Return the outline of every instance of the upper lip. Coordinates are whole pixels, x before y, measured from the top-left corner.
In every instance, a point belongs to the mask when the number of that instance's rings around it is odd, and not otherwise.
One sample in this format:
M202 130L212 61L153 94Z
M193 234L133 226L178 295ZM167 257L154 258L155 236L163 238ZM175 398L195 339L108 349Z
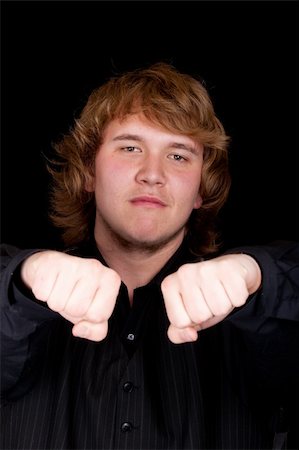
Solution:
M144 201L144 202L155 203L164 206L166 206L166 203L158 197L149 195L142 195L134 197L131 200L131 202Z

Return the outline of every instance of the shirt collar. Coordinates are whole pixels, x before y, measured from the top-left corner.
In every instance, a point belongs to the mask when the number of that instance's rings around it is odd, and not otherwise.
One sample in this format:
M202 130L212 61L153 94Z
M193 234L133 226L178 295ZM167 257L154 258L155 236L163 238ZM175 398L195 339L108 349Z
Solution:
M160 285L164 278L168 275L178 270L181 265L188 263L200 261L203 259L198 257L192 253L189 249L188 243L185 238L180 246L161 269L153 278L147 285ZM108 268L108 265L104 259L97 246L94 237L88 241L75 248L69 249L67 252L73 255L78 256L89 258L95 258L97 259Z

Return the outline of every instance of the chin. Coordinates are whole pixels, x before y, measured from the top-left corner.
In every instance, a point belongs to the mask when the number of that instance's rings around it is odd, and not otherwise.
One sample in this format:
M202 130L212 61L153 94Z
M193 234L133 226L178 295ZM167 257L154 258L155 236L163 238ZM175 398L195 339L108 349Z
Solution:
M184 236L184 233L180 230L172 234L161 234L154 236L151 231L147 230L148 231L143 231L142 236L140 233L137 235L126 236L118 237L118 242L125 248L129 250L143 251L150 252L154 252L163 248L171 242L178 240L180 235Z

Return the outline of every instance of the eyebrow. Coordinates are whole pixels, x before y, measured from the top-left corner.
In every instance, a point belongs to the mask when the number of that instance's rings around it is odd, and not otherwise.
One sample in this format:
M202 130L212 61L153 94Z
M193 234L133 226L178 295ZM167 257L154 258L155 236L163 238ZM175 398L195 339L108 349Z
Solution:
M196 147L191 145L188 145L184 143L180 142L174 142L176 141L168 143L170 144L168 145L172 148L185 150L194 154L198 154L198 151ZM131 140L139 142L144 142L144 140L140 135L130 134L122 134L113 138L113 141L120 141Z
M130 134L121 134L123 135L119 135L113 138L113 141L132 140L138 141L141 142L143 141L142 137L138 135Z
M197 155L198 153L198 149L194 146L190 145L186 145L185 143L172 142L170 146L173 148L178 149L182 149Z

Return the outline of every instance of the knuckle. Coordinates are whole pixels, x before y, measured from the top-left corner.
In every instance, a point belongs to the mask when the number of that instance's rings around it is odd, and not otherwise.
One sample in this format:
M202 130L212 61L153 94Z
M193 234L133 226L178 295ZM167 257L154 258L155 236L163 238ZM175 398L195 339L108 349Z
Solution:
M121 281L121 279L119 275L112 269L108 268L107 271L107 275L110 280L110 282L114 285L120 285Z
M102 271L102 264L97 260L93 258L91 258L87 260L84 260L85 266L86 271L88 274L97 275Z
M161 283L161 288L163 292L167 291L169 289L173 282L174 275L167 275L169 276L165 277Z
M215 269L214 268L210 261L205 261L199 264L199 273L202 278L207 278L213 275Z
M218 262L219 266L220 273L225 274L230 273L231 275L232 276L236 276L234 275L236 272L234 270L235 267L234 266L232 263L232 261L227 259L222 259Z
M178 270L178 275L180 279L185 279L189 277L191 272L193 268L192 264L183 264Z

